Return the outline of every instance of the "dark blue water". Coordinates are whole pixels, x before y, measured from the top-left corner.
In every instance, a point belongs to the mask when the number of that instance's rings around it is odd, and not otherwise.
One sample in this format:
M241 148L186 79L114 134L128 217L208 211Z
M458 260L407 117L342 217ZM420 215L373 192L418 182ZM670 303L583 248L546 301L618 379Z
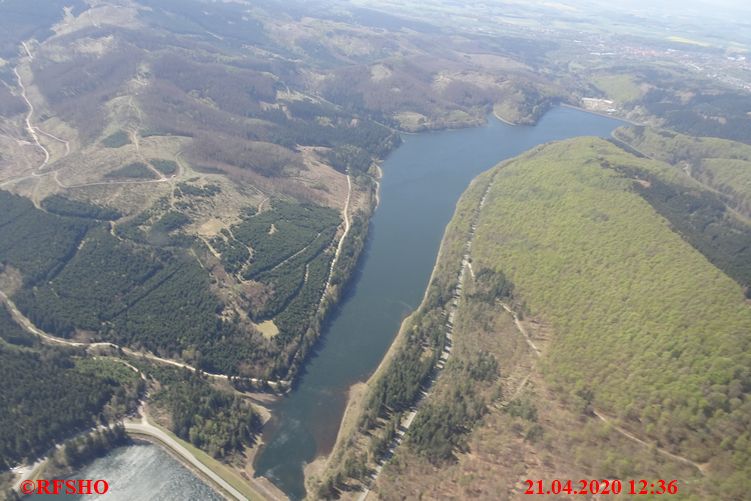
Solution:
M264 438L266 444L256 462L257 473L268 477L294 500L304 497L303 466L319 454L328 452L334 443L345 405L348 387L366 379L375 370L398 330L401 321L421 300L434 264L444 230L453 213L457 200L474 177L503 160L543 143L584 135L609 136L611 131L623 123L616 120L567 108L556 108L545 115L536 126L510 126L492 118L485 127L404 136L404 142L382 165L381 203L372 220L368 243L352 285L325 327L316 355L310 359L295 391L273 406L274 418L267 427Z

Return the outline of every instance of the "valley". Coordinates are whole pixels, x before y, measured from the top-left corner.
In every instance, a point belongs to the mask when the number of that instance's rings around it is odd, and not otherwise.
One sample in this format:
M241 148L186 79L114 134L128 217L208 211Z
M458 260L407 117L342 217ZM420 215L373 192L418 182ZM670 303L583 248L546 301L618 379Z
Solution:
M705 9L701 0L689 0L678 12L661 4L573 0L546 4L504 0L475 5L444 1L56 0L0 1L0 367L17 386L3 389L0 409L0 497L17 498L20 479L101 472L123 487L132 477L118 465L148 462L163 467L192 488L240 499L519 498L527 480L556 478L676 478L683 498L743 499L748 478L748 299L751 297L751 46L742 5ZM174 454L181 464L136 442L148 435ZM140 470L144 486L159 484L161 467ZM25 397L44 395L48 406Z

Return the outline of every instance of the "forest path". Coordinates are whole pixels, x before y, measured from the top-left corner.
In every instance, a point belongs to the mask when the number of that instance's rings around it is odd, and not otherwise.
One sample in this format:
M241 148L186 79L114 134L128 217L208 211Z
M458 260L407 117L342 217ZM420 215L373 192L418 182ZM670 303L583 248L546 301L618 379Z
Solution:
M33 144L42 151L44 158L41 164L37 166L31 174L5 180L0 185L3 186L28 179L39 178L46 176L54 172L54 179L56 183L62 187L62 185L57 178L57 171L51 171L42 173L41 170L48 165L51 159L50 151L39 141L39 134L46 136L64 145L65 149L65 153L62 158L68 156L71 151L70 142L43 130L32 123L35 110L33 103L29 99L26 87L18 70L18 64L13 70L19 87L21 92L21 97L28 107L28 112L24 118L25 128L33 140ZM22 41L21 43L27 55L29 62L33 61L33 56L26 43ZM38 208L39 206L38 201L35 196L33 201Z
M102 347L114 349L133 357L143 358L166 365L187 369L193 372L198 372L210 378L231 381L235 380L250 383L254 385L267 385L275 389L283 388L290 383L286 381L266 380L250 377L233 376L208 372L202 370L183 362L158 356L150 352L138 351L109 342L87 342L73 341L52 335L38 328L24 315L4 292L0 290L0 301L5 303L11 316L23 329L49 343L74 347L84 348L88 351L93 348Z
M700 464L683 456L672 453L660 447L655 444L651 444L639 438L626 430L600 411L592 409L593 414L602 421L610 426L622 435L635 442L647 448L654 447L661 454L676 461L684 463L697 469L702 476L705 476L708 468L708 463Z
M344 224L344 231L339 241L333 258L330 267L327 279L323 289L323 292L319 301L318 309L320 309L331 285L331 281L335 267L338 262L345 240L350 230L349 206L350 206L352 191L351 175L347 174L348 191L343 210Z
M25 122L26 128L33 140L36 146L41 149L44 155L44 161L36 168L37 172L44 168L48 163L50 159L50 154L46 147L41 144L35 128L33 126L31 121L35 110L33 105L28 98L26 88L16 66L13 70L19 86L21 90L21 96L27 105L29 110L25 118Z
M647 448L653 447L656 451L664 456L674 460L691 466L698 470L702 476L706 475L708 463L701 464L683 456L671 452L658 446L657 444L648 442L638 437L621 426L616 423L614 419L607 416L603 412L592 407L592 413L602 421L610 426L621 435ZM504 309L513 316L517 328L532 349L537 358L541 358L541 352L533 342L521 323L516 313L505 304L501 303ZM518 395L530 377L526 377L516 392Z

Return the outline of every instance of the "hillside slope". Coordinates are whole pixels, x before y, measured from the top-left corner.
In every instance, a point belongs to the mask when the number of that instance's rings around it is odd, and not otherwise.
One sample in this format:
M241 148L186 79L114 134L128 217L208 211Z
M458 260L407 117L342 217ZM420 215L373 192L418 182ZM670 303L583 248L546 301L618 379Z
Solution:
M748 428L751 407L744 394L749 388L749 345L751 329L751 311L739 287L690 246L631 189L635 183L607 166L633 165L650 170L650 161L640 161L599 141L581 140L552 146L501 169L489 193L488 205L481 215L473 257L479 265L504 271L512 280L529 313L549 321L555 333L544 367L549 380L566 393L591 392L593 404L619 417L652 438L699 461L717 461L716 467L729 466L730 455L748 467L748 450L741 437Z
M680 168L689 175L724 195L729 203L746 217L751 217L751 146L739 142L710 137L693 137L668 131L642 127L623 127L616 130L615 137L631 146L643 154L669 163Z

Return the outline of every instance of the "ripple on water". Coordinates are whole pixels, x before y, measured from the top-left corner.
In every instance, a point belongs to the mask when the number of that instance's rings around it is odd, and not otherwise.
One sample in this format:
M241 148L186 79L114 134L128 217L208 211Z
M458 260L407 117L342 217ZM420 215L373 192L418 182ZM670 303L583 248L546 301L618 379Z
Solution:
M104 479L110 484L109 492L100 496L33 496L28 498L73 500L78 499L105 501L222 501L222 497L175 458L170 455L159 446L151 444L136 444L115 449L106 456L96 460L75 474L72 478L95 479Z

